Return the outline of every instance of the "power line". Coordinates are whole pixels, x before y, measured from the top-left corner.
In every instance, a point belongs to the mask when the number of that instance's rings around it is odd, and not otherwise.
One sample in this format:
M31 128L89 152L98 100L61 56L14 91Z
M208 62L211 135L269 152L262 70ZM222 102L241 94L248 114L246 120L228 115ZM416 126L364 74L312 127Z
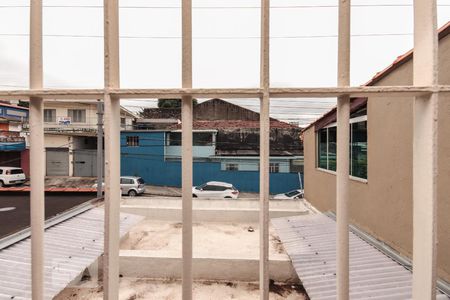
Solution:
M270 9L300 9L323 8L338 8L338 5L287 5L285 6L271 6ZM192 9L210 10L223 9L261 9L261 6L193 6ZM413 7L413 4L354 4L350 7L360 8L371 7ZM43 5L44 8L88 8L103 9L103 5ZM139 6L119 6L120 9L181 9L181 6ZM29 8L29 5L1 5L0 8ZM450 4L438 4L437 7L441 6L446 7L450 6Z
M208 36L198 37L193 37L193 39L200 40L237 40L256 39L260 39L260 36L224 36L220 37ZM269 39L304 39L327 38L337 38L339 35L297 35L293 36L273 36ZM350 37L376 37L399 36L412 36L414 33L370 33L366 34L354 34ZM99 38L103 39L105 37L102 35L85 35L63 34L43 34L44 37L81 38ZM120 36L121 39L181 39L181 36L130 36L123 35L125 36ZM30 35L26 33L0 33L0 36L23 37L27 37Z

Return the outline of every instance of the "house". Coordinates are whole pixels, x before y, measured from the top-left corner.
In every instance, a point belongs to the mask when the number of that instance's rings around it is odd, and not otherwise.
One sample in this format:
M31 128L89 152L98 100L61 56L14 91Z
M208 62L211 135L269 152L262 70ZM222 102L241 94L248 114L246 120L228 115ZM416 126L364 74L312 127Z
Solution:
M97 138L97 125L98 121L97 108L98 103L94 101L89 101L77 100L77 102L59 101L46 101L44 105L44 140L46 151L46 176L66 176L89 177L96 176ZM126 129L131 127L135 118L134 114L122 107L121 110L121 129Z
M230 182L242 191L255 192L259 191L259 114L220 99L212 99L195 106L194 112L195 116L193 127L194 184L198 185L211 180ZM138 129L131 131L121 131L121 174L126 175L135 175L143 177L146 182L156 185L181 186L181 123L165 124L164 129L145 129L142 122L137 121ZM270 173L270 193L279 193L302 187L301 175L303 166L302 147L300 140L300 128L271 118ZM162 117L159 119L175 119L179 117L175 109L151 109L145 117Z
M28 124L29 113L28 108L10 104L6 102L0 102L0 166L22 167L26 175L29 175L29 151L27 148L27 134L24 130Z
M198 130L217 130L216 138L217 145L216 150L218 155L235 155L252 156L259 155L259 113L231 103L221 99L210 99L194 106L194 128ZM283 156L288 155L303 156L303 146L299 138L301 130L298 126L290 124L271 118L270 123L271 132L270 134L271 140L270 149L271 155ZM146 119L137 119L135 129L145 129L172 130L181 129L181 109L177 108L147 108L142 112Z
M350 164L350 216L351 222L407 257L412 257L413 229L413 97L382 98L374 96L352 99L351 105ZM336 211L336 109L333 109L303 131L305 166L305 198L322 211ZM440 94L439 99L438 134L438 181L437 186L438 198L437 235L438 239L437 254L438 276L450 283L450 220L448 216L450 209L450 98L447 94ZM413 84L413 51L399 57L391 66L376 75L366 84L372 86L404 86ZM450 84L450 21L439 31L439 84Z

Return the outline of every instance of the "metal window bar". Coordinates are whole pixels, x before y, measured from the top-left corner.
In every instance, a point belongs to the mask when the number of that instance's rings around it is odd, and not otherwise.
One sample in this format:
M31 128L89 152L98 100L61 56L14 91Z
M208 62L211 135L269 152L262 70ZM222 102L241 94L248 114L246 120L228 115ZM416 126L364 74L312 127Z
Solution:
M435 298L436 261L437 107L438 93L450 93L450 85L438 85L436 6L436 0L414 0L414 86L349 87L350 33L350 0L339 1L338 67L338 87L314 88L270 88L269 77L269 0L261 0L261 83L258 89L192 89L192 0L182 0L182 43L183 50L182 89L120 89L119 72L118 0L104 0L104 62L105 83L103 89L44 89L42 67L42 0L31 0L30 9L30 90L0 90L0 97L4 99L30 99L30 139L31 183L32 294L34 299L41 300L44 296L43 240L44 236L44 178L43 99L103 99L105 106L105 168L106 174L105 211L104 299L117 299L119 286L118 259L119 242L118 229L120 192L119 187L120 164L119 149L120 115L119 98L139 99L165 97L179 97L183 99L182 112L183 152L182 156L183 182L183 299L192 299L192 200L190 191L192 184L192 97L259 98L261 104L260 125L261 130L260 147L260 292L261 299L268 299L268 222L269 168L269 98L305 98L338 97L338 145L338 172L337 179L338 261L337 282L339 299L349 299L348 242L348 137L349 98L374 95L381 97L414 96L414 147L413 164L414 182L422 182L414 185L414 215L413 246L414 254L413 299L431 299Z

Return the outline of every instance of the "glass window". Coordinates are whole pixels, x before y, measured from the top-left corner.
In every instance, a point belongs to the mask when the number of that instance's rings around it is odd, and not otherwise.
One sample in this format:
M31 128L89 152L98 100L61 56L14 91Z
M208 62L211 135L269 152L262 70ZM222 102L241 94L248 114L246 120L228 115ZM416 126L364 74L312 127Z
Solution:
M230 171L238 171L239 169L239 168L238 164L234 163L227 163L225 166L225 170Z
M351 175L357 177L367 179L367 121L364 121L351 124Z
M126 145L130 147L135 147L139 146L139 136L127 136L126 139Z
M336 155L337 151L336 147L337 141L337 127L332 127L328 128L328 169L334 171L336 171Z
M318 135L318 167L321 168L327 169L327 128L324 128L319 130Z
M144 184L145 182L142 178L138 178L137 180L139 184Z
M350 169L349 175L360 178L367 179L367 121L365 120L357 122L354 119L350 126L350 143L349 147ZM320 129L317 133L317 167L333 171L336 171L337 161L336 163L337 145L337 129L336 126Z
M193 135L193 146L211 146L213 143L213 133L211 132L194 132ZM171 132L169 133L168 134L168 142L167 144L171 146L181 146L182 139L182 135L181 132Z
M86 110L82 109L69 109L68 111L68 115L71 119L71 122L74 123L85 123L86 121Z
M279 173L279 163L270 163L269 166L269 172L272 173Z
M44 109L44 122L51 123L55 123L56 121L56 109Z
M10 172L10 174L14 175L17 174L22 174L24 173L22 169L12 169Z

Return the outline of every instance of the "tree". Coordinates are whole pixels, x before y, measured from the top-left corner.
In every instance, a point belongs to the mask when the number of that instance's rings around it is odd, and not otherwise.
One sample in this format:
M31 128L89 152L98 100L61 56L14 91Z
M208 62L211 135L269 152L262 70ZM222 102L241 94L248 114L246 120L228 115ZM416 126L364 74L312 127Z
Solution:
M181 99L176 99L178 98L173 99L167 98L169 99L164 99L164 98L162 99L158 99L158 108L181 108ZM198 103L197 99L193 99L193 103L194 107Z

